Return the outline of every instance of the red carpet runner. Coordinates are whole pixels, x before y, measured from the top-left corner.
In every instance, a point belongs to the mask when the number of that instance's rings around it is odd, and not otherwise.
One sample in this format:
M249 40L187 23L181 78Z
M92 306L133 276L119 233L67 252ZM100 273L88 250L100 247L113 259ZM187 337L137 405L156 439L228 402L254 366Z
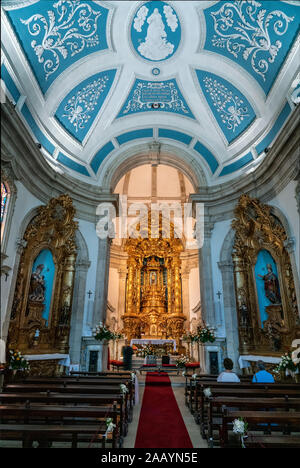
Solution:
M172 389L169 377L166 373L147 373L146 382L135 445L135 448L193 448L192 444Z

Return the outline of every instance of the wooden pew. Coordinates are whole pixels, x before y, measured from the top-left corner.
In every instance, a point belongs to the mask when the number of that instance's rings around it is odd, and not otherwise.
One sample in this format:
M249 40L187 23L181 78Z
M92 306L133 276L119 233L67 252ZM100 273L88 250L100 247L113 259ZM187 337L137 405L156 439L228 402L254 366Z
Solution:
M28 384L59 384L68 385L72 384L79 385L114 385L118 387L122 384L126 385L129 391L129 395L128 399L130 407L129 410L131 416L132 416L133 408L135 397L135 382L125 377L120 377L103 376L99 377L31 377L24 379L23 383L27 385Z
M78 436L83 432L90 434L100 433L101 435L105 434L106 428L106 419L111 418L115 426L112 435L112 448L117 448L119 433L117 403L115 402L109 406L71 406L31 405L28 401L24 404L18 404L0 405L1 425L2 430L0 434L0 438L7 438L8 432L13 432L16 437L17 427L11 427L18 425L22 440L27 444L31 441L40 439L39 432L26 430L26 425L36 422L40 426L44 426L44 437L41 433L41 439L48 436L48 441L56 440L59 434L61 440L67 439L64 435L72 433L72 444L77 446ZM61 429L58 433L50 426L56 425L60 424ZM86 425L90 427L84 431ZM72 418L72 424L70 424L70 418ZM8 424L14 420L14 424ZM73 426L71 432L69 426Z
M220 444L222 448L226 448L230 447L229 433L232 423L235 419L241 418L248 423L248 427L250 430L253 426L256 431L259 430L263 431L266 423L267 425L276 424L276 432L280 429L283 433L289 431L300 432L300 412L280 412L258 411L229 411L224 407L222 417L222 423L219 428L220 440ZM287 440L286 436L284 440Z
M242 397L249 398L260 398L283 397L287 396L290 398L295 398L299 397L299 386L295 388L294 385L290 385L290 387L273 384L266 385L258 384L229 383L215 383L214 386L209 386L213 397L222 397L226 396L236 398ZM206 386L202 386L196 400L195 413L195 419L200 425L200 431L203 438L206 438L205 432L206 414L207 407L206 403L208 400L204 393Z
M3 392L8 393L12 392L17 393L23 392L27 393L40 392L44 392L70 394L91 394L104 395L108 396L117 394L122 397L123 394L120 391L119 387L115 385L106 386L102 385L101 386L93 385L79 385L71 384L67 385L66 383L60 384L59 383L55 384L23 384L17 383L19 384L9 384L4 387ZM129 394L127 393L123 396L124 402L125 420L130 422L132 419L132 412L131 405L129 401Z
M39 448L48 448L54 442L68 442L71 438L71 448L77 448L78 442L83 442L95 439L101 440L101 448L106 448L106 439L105 435L106 425L102 424L96 430L94 425L91 426L87 425L74 425L50 425L12 424L0 424L0 440L15 441L22 441L22 448L31 448L34 441L39 441ZM90 439L85 439L87 435Z
M295 410L300 411L300 398L289 398L287 396L283 397L277 398L272 397L266 398L260 398L228 397L215 397L209 398L208 406L207 439L210 447L214 446L213 431L214 429L218 428L219 424L215 419L220 420L224 408L236 408L239 410L247 411L270 410L284 410L287 412L291 410Z
M128 413L125 407L123 395L117 394L110 395L88 394L68 394L62 393L40 392L27 393L22 392L18 393L0 393L0 404L20 403L24 403L28 401L32 404L40 403L50 405L58 405L56 404L67 405L65 404L76 406L81 404L99 406L106 406L115 402L117 403L117 407L120 418L120 435L125 437L127 435L128 427Z
M124 370L122 371L117 371L119 372L111 371L94 372L84 371L70 371L70 376L96 376L127 376L129 379L134 371L133 370L131 371ZM67 377L69 376L65 376L63 377Z
M198 389L199 391L199 384L201 384L209 386L217 384L219 385L223 383L217 383L217 376L207 375L201 375L194 379L190 376L186 376L185 391L186 396L185 399L186 406L188 406L191 412L194 413L194 408L193 406L196 401L199 394ZM251 376L241 376L241 384L251 384Z
M268 389L278 390L277 395L275 392L274 396L280 395L282 390L286 390L290 391L294 390L300 394L300 384L290 384L272 383L268 384L247 382L233 383L210 381L196 381L194 389L189 401L189 408L192 414L195 413L195 419L199 419L199 414L203 409L203 405L204 389L208 387L215 392L219 389L226 389L235 388L240 389L243 395L244 390L256 388L255 389L269 390Z

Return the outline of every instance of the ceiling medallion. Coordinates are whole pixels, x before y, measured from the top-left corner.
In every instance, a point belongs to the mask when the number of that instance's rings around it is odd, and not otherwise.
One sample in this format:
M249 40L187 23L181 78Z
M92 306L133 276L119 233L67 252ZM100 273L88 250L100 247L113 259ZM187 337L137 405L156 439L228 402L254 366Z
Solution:
M149 61L163 61L168 59L173 56L178 48L181 38L181 27L179 19L174 9L165 2L147 2L137 10L131 25L131 39L133 47L140 57Z

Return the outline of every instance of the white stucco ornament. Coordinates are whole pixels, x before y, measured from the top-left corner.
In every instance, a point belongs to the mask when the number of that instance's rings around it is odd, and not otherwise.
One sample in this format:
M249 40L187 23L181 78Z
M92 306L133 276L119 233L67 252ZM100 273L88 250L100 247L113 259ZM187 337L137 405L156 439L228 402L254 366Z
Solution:
M161 61L170 58L175 52L179 44L181 33L180 23L174 9L169 5L164 2L148 2L137 11L132 22L131 36L132 44L140 56L151 61Z

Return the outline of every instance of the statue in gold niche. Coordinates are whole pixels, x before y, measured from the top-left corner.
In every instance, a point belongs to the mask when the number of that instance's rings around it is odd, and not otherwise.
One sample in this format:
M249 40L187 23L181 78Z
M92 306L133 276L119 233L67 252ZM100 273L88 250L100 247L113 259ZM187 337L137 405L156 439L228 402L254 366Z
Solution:
M142 274L146 285L142 289L142 296L140 312L142 316L146 318L144 329L144 338L163 338L162 333L162 323L166 318L167 309L166 296L166 287L163 282L163 268L157 260L153 256L147 264L142 270Z
M161 216L154 236L151 237L150 229L145 233L141 228L141 237L128 239L125 244L125 249L128 254L127 269L126 298L126 308L123 317L124 328L123 332L129 340L133 338L160 339L175 339L179 350L181 345L180 340L184 333L183 324L186 319L182 311L181 270L181 264L180 255L183 250L182 241L174 236L174 227L171 223L170 233L166 237ZM148 226L151 226L151 213L149 213ZM147 219L145 224L141 222L141 226L147 225Z

